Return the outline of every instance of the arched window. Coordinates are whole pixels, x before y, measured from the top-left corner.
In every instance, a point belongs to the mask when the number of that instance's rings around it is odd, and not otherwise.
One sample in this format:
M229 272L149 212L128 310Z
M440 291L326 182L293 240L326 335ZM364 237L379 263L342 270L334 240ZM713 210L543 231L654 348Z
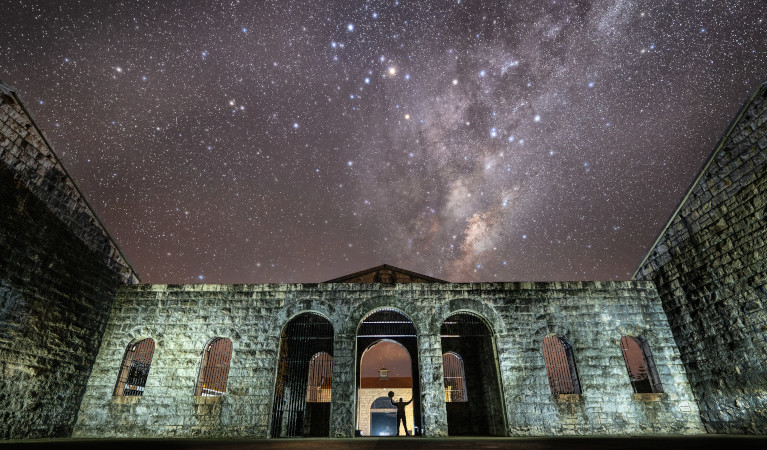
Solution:
M197 396L220 396L225 393L230 366L232 350L232 341L226 338L214 338L205 346L197 384L195 394Z
M155 347L154 342L150 337L137 342L129 344L126 349L118 377L114 392L114 396L141 396L144 392L149 371Z
M621 346L628 373L630 379L635 393L663 393L663 388L659 379L653 358L648 344L643 338L639 337L622 336L621 341Z
M307 388L307 402L328 403L331 401L332 386L331 387L332 371L332 356L326 352L318 352L312 358L309 364Z
M445 352L443 356L444 384L445 388L445 402L467 402L467 397L465 379L465 373L463 360L456 352Z
M581 389L574 360L572 348L568 341L563 336L552 335L544 337L542 344L545 364L552 394L581 394Z

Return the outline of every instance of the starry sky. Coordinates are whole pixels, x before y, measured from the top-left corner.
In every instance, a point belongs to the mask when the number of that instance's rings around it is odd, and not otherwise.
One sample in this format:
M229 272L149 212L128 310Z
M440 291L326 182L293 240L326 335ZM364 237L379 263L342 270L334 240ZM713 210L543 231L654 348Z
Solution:
M659 2L654 0L446 1L206 1L0 0L0 79L16 87L83 192L145 282L166 283L318 282L385 263L451 281L575 280L629 279L740 106L767 76L767 1L757 0Z

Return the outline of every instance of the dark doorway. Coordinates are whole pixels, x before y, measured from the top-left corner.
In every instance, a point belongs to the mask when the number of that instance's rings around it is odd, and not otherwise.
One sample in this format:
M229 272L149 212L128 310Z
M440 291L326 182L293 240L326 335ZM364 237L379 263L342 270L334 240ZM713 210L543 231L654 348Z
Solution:
M377 398L370 407L370 436L397 436L397 408L391 404L391 399L387 396Z
M409 359L409 377L400 377L392 376L390 380L383 379L389 376L386 370L381 371L378 384L370 382L378 387L384 396L389 389L385 386L391 386L393 391L400 392L396 389L407 389L413 395L409 398L404 398L404 402L412 399L412 423L408 421L407 426L413 435L422 435L422 416L420 400L420 384L418 380L418 358L417 335L415 327L410 319L400 312L392 309L382 309L369 314L359 326L357 336L357 402L360 408L362 376L362 358L366 351L382 341L388 341L398 344L405 349ZM397 357L396 361L381 360L379 369L391 369L403 358ZM360 409L357 416L357 434L361 434L361 414L368 414L367 405L364 410ZM409 378L397 382L396 378ZM395 400L399 399L399 394Z
M331 391L331 383L330 379L333 347L333 328L329 321L320 315L312 313L303 313L290 320L283 329L280 341L280 348L270 436L275 437L329 436L329 420Z
M441 327L441 341L443 353L443 361L448 361L451 365L445 369L445 395L448 426L448 434L452 436L467 435L481 435L504 436L505 432L496 353L491 331L484 321L477 316L466 313L459 313L446 318Z
M328 436L329 432L330 406L332 390L332 356L325 352L318 352L311 358L308 377L306 402L305 419L308 427L306 436Z

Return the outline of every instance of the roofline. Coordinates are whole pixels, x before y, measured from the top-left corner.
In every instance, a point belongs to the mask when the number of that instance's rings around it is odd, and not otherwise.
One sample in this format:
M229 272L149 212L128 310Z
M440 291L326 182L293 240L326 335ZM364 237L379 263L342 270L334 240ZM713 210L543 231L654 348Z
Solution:
M716 144L713 151L700 170L688 189L686 194L681 200L663 228L631 276L633 280L647 261L684 205L694 189L707 172L710 166L716 157L720 152L745 113L759 93L767 88L767 82L763 82L759 86L746 101L741 107L736 115L726 129L725 133Z
M408 275L424 279L428 281L440 283L448 283L448 281L439 279L400 268L386 264L384 264L373 267L350 274L345 275L329 280L322 282L325 283L337 283L344 282L344 280L351 278L373 271L384 269L393 269L404 273Z
M96 211L90 204L74 178L67 171L61 159L56 153L53 146L37 123L37 122L18 93L18 91L15 87L0 80L0 85L6 88L15 98L22 109L29 118L31 123L55 158L59 166L66 176L72 183L78 193L86 205L93 215L99 225L125 262L131 270L140 283L141 277L122 250L117 242L112 236L101 220Z

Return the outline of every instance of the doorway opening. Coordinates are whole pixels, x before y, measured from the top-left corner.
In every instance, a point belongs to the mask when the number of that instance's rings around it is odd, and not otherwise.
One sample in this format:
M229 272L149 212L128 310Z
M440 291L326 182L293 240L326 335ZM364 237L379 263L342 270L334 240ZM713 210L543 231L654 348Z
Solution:
M445 395L448 429L448 434L452 436L469 435L480 435L503 436L505 431L496 352L491 330L480 317L467 313L458 313L446 318L441 327L441 342L443 354Z
M391 404L391 399L387 396L382 396L373 401L370 407L370 427L369 436L393 436L397 435L397 408Z
M406 427L408 433L412 435L422 434L422 421L418 375L417 333L411 320L401 312L391 309L382 309L369 314L359 326L357 336L357 417L356 434L362 436L376 436L405 435L407 431L401 426L397 428L397 409L392 402L412 402L404 407ZM390 422L393 413L395 423L392 427Z
M332 363L333 345L333 327L327 319L315 313L303 313L290 320L283 329L281 337L271 425L271 437L300 437L304 436L329 437Z

